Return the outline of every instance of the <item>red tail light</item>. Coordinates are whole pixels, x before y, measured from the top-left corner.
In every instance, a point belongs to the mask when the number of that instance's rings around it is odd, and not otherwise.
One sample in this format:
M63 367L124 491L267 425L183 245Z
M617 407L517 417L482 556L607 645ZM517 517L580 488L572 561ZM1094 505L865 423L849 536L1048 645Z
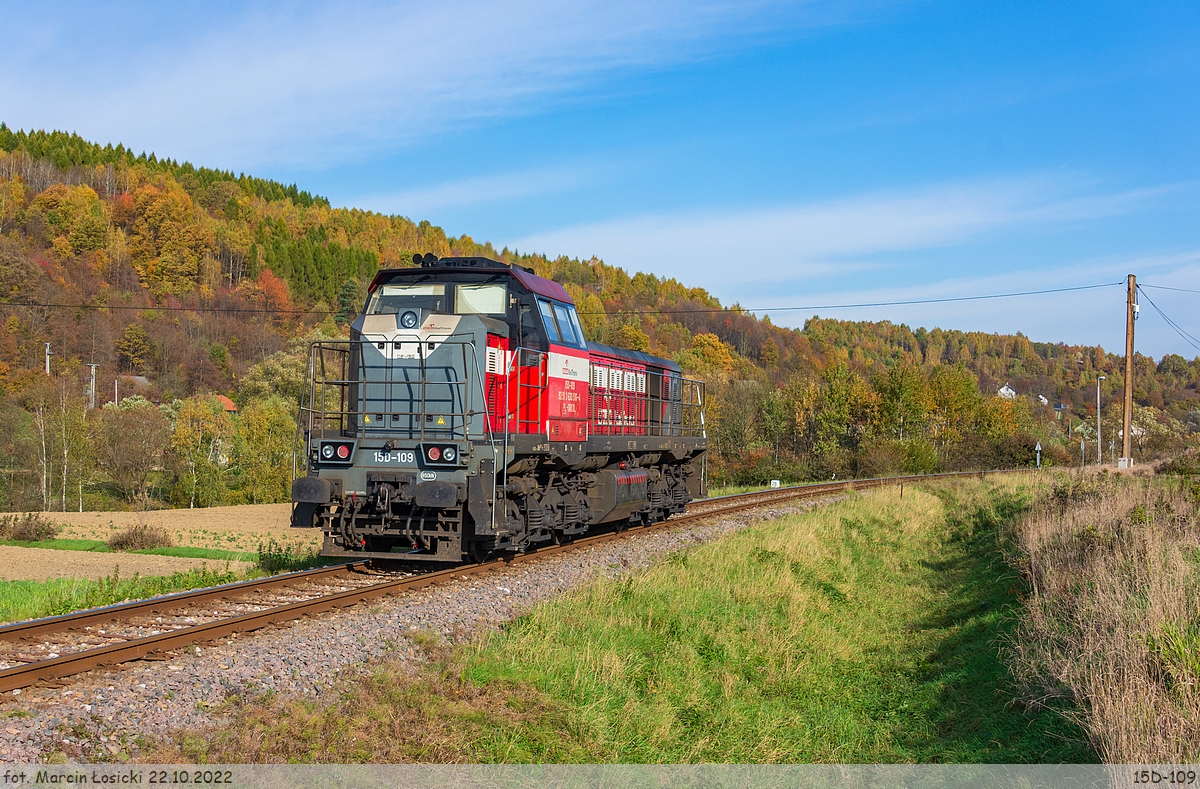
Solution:
M461 461L460 448L455 444L422 444L420 448L422 460L426 464L447 467L458 467Z

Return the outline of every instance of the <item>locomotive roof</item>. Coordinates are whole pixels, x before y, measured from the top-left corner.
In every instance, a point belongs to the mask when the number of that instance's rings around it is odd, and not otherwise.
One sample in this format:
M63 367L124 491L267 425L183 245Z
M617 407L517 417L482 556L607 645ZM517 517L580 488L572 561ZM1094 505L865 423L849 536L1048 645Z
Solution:
M435 258L432 254L422 257L418 255L414 256L414 262L419 262L419 266L402 268L382 269L377 273L369 288L370 292L396 275L412 275L419 272L428 273L459 271L500 272L510 273L522 285L535 294L573 305L573 300L559 283L536 275L530 270L520 266L512 265L482 257L453 257Z
M536 275L529 269L482 257L452 257L436 258L433 254L414 255L414 267L380 269L371 283L368 291L373 291L380 285L391 280L395 275L410 276L420 273L457 272L491 272L511 274L522 285L534 294L573 305L573 300L559 283ZM587 340L587 349L616 357L664 368L681 374L681 367L673 361L642 352L605 345Z
M589 351L596 352L657 367L661 367L682 374L682 369L676 362L662 357L658 357L644 352L610 346L587 340L587 347Z

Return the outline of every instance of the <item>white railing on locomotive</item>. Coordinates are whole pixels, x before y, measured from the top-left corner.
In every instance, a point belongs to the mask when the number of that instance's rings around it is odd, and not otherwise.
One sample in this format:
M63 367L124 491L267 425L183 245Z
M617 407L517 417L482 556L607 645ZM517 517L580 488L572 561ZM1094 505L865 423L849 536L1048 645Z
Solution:
M683 379L683 392L693 396L695 400L683 402L683 434L688 436L706 438L706 425L704 409L704 382L696 379Z
M542 422L542 392L546 388L546 362L548 354L540 350L517 346L506 359L505 373L503 377L503 396L504 410L501 422L503 433L500 489L504 489L507 484L509 443L511 434L520 432L521 422L520 411L522 407L521 386L530 387L521 381L519 371L517 377L515 406L511 396L514 370L520 370L522 366L535 367L538 372L538 383L535 387L535 400L537 404L537 420L525 420L538 428ZM492 506L492 525L495 526L495 506ZM497 496L493 487L493 500ZM525 364L526 360L532 360L530 364ZM515 424L513 420L514 412L516 417Z
M338 431L345 430L344 420L339 417L345 410L345 399L348 374L349 348L331 348L325 343L318 342L311 345L308 369L309 374L305 394L305 400L301 405L301 414L306 417L307 431L310 435L316 430L326 431L332 428ZM338 401L338 408L331 412L328 401L332 393ZM337 368L337 377L331 380L329 374L329 367Z
M548 387L548 379L546 370L547 352L536 349L520 346L507 354L503 391L504 413L501 423L506 436L505 453L507 453L507 434L512 433L522 433L522 426L527 426L532 429L523 432L541 432L543 424L546 420L543 411L543 394ZM533 391L532 402L536 403L536 416L522 418L521 411L531 401L522 397L522 389ZM522 380L520 372L521 368L537 370L537 383L530 383ZM514 370L517 371L516 380L516 400L512 398L514 382Z
M390 340L369 339L375 350L384 350L384 360L369 365L365 352L361 356L363 429L378 433L407 433L414 438L446 438L490 435L490 426L487 422L487 402L479 357L473 340L456 339L451 335L420 339L414 335L398 335ZM435 363L431 361L432 354L448 347L461 352L461 366L445 360ZM474 387L469 386L472 371L477 379L482 408L473 407ZM409 403L410 408L395 408L397 403ZM368 428L372 414L379 423ZM477 430L471 423L480 422ZM387 355L389 349L398 356Z
M491 437L491 427L487 422L487 401L480 361L473 340L456 340L448 335L430 343L405 339L396 343L412 344L418 348L416 360L417 379L395 380L396 369L404 367L412 370L413 365L368 364L363 351L366 346L378 347L378 340L342 341L321 341L313 344L307 405L301 409L307 413L310 432L318 422L326 428L336 424L346 433L364 436L368 422L359 417L384 416L384 432L390 425L392 413L404 417L417 417L421 430L411 427L400 432L420 433L424 439L425 416L458 417L463 437ZM442 387L449 393L448 401L461 403L461 408L431 413L429 407L428 354L448 345L458 347L462 354L462 378L436 382L435 386ZM420 402L420 409L367 408L369 388L373 387L420 386L421 396L402 398L411 402ZM383 371L382 380L371 380L366 374L369 369ZM330 392L337 392L338 409L330 408ZM338 367L336 379L325 377L330 366ZM341 361L335 365L325 364L326 353ZM476 387L483 409L473 407ZM470 426L477 418L482 424L479 431ZM443 426L434 424L440 429L428 432L444 433ZM472 371L478 386L471 387Z

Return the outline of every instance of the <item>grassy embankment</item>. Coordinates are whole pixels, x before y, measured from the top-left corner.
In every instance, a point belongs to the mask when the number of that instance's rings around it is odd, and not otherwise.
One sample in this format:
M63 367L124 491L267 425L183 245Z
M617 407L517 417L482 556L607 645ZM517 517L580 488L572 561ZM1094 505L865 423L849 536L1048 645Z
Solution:
M189 558L209 559L219 561L251 562L256 560L257 554L248 552L194 547L190 546L174 546L125 551L125 553ZM117 552L105 542L98 540L67 538L55 538L42 541L0 540L0 545L57 550L108 553Z
M1192 763L1200 759L1200 574L1200 486L1193 478L1117 479L1100 477L1077 479L1059 485L1017 533L1023 568L1032 588L1027 611L1009 656L1031 699L1073 698L1082 710L1077 716L1104 761L1111 763Z
M371 676L348 683L333 704L283 699L250 699L232 706L227 727L184 734L149 757L156 760L201 759L225 761L700 762L1091 761L1078 728L1045 706L1029 712L1012 702L1013 688L997 650L1014 627L1022 585L1000 558L999 536L1027 507L1031 496L1017 483L941 482L924 490L880 491L748 529L714 543L696 547L622 581L598 581L537 608L502 631L458 649L424 638L431 662L415 672L399 664L383 664Z
M307 569L336 561L320 557L315 552L296 545L283 545L271 540L252 554L185 547L134 550L129 552L256 563L251 572L233 572L227 565L176 572L171 575L121 578L118 573L96 580L81 578L58 578L42 581L0 581L0 623L65 614L80 610L255 578L278 573ZM25 547L46 547L45 542L99 542L76 540L50 540L46 541L0 541L0 544L16 544ZM114 552L106 543L99 543L105 552Z
M97 580L78 578L61 578L44 581L12 581L0 582L0 621L13 621L65 614L84 609L232 582L246 577L237 573L207 568L176 573L166 576L121 578L117 575Z

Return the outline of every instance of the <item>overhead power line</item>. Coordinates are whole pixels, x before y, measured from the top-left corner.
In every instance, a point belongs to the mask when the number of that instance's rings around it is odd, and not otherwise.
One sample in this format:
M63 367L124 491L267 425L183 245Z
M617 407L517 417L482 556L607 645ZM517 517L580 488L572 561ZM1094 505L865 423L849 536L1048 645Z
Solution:
M1164 319L1164 321L1180 335L1182 339L1198 351L1200 351L1200 341L1185 330L1163 312L1143 290L1143 286L1139 285L1138 289L1150 304L1155 311ZM1182 290L1184 289L1167 288L1171 290Z
M1123 281L1098 284L1029 291L968 296L874 302L789 306L769 308L752 308L736 307L701 309L659 310L614 310L620 314L677 314L738 312L751 313L864 308L868 307L901 306L973 301L1031 296L1104 288L1124 285ZM580 314L606 314L598 312L580 312Z
M1097 284L1027 291L951 297L870 302L769 307L740 307L630 310L596 311L579 311L580 315L623 314L673 315L678 314L761 313L819 310L846 309L950 303L1035 296L1122 286L1124 282L1110 282ZM334 314L334 310L277 310L254 308L193 307L183 306L154 306L13 302L2 302L0 307L18 307L52 309L120 310L279 315L323 315Z
M27 302L0 302L0 307L15 307L61 309L121 310L214 313L232 313L286 315L317 315L334 314L333 310L276 310L252 308L189 307L185 306L153 306L89 304L39 303Z
M1138 283L1138 289L1151 288L1161 290L1190 293L1196 293L1200 294L1200 290L1165 286L1142 284Z

